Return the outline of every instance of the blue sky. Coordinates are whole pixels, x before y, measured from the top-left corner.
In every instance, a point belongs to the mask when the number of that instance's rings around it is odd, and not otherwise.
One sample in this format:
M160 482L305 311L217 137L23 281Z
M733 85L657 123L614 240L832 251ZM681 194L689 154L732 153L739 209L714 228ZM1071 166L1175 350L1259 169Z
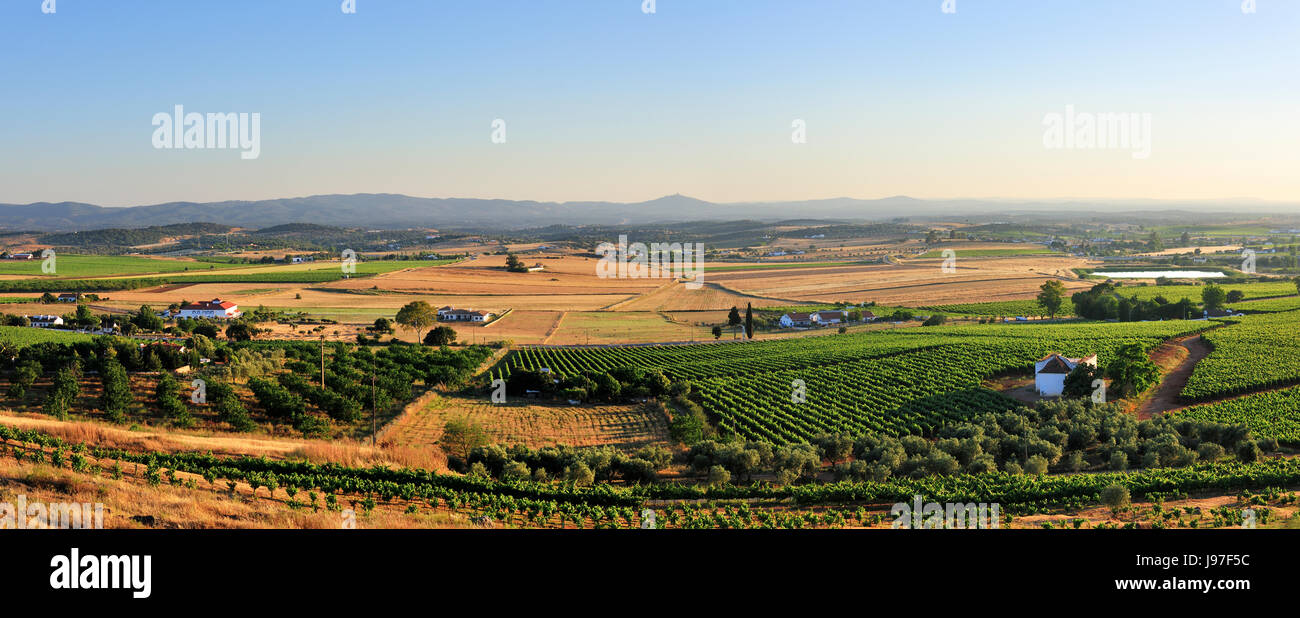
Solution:
M0 203L75 200L109 205L281 197L326 193L387 192L439 197L635 201L677 192L715 201L806 199L842 196L995 197L1300 198L1300 1L1256 0L1256 13L1242 13L1242 0L955 0L956 13L945 14L940 0L657 0L654 14L644 14L641 0L356 0L356 14L343 14L340 0L56 0L55 14L42 14L42 0L0 0ZM158 150L151 145L152 117L179 104L194 112L257 112L262 118L260 158L244 161L232 150ZM1119 149L1044 149L1042 119L1069 106L1085 111L1151 114L1151 157L1140 161ZM791 126L796 118L807 124L807 143L793 144ZM491 143L492 121L506 121L507 143Z

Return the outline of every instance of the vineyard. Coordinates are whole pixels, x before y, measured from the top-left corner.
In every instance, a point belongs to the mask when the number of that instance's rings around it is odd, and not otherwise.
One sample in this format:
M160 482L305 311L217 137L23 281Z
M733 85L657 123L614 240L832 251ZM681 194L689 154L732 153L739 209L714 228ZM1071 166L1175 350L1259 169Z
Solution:
M1199 363L1180 395L1187 400L1201 401L1294 384L1300 380L1300 312L1284 312L1235 318L1236 323L1204 335L1205 341L1212 346L1213 352Z
M1047 315L1048 311L1035 300L1022 300L1018 301L1007 301L930 306L920 307L921 310L935 311L967 315L990 316L1032 316ZM1057 317L1073 315L1073 310L1068 302L1062 305Z
M86 342L91 340L91 336L68 331L12 326L0 326L0 341L12 347L15 351L22 348L36 344L53 342L58 343Z
M697 399L722 432L780 444L805 441L824 432L904 434L929 434L942 425L981 412L1008 409L1014 402L980 386L984 379L1001 374L1027 372L1035 361L1051 352L1080 356L1097 353L1103 362L1122 345L1136 342L1148 349L1169 339L1205 330L1213 324L1180 321L1118 324L1084 324L970 325L856 334L793 340L680 346L585 348L524 348L511 353L495 371L497 376L508 376L511 369L548 370L561 376L626 367L662 370L671 380L690 380Z
M937 502L1000 504L1004 513L1034 514L1058 507L1077 509L1099 501L1103 487L1121 484L1136 497L1183 495L1194 491L1239 492L1290 486L1300 481L1300 459L1279 457L1253 463L1212 463L1183 468L1161 468L1128 473L1034 476L1001 473L773 487L767 484L709 487L672 484L580 486L570 482L497 481L488 478L438 474L426 470L346 467L337 464L191 453L133 452L70 442L36 430L20 430L0 424L0 455L120 480L129 475L152 486L166 484L233 495L246 492L254 499L283 500L291 507L340 511L347 504L367 512L381 505L405 509L407 514L439 508L476 514L483 519L524 527L556 527L639 528L643 509L652 508L658 528L803 528L877 524L885 521L882 514L868 516L864 506L911 501L916 494ZM686 503L682 500L729 501L725 506Z
M1272 437L1285 444L1300 445L1300 386L1286 389L1255 394L1215 403L1190 407L1178 413L1178 417L1220 423L1244 424L1255 434L1261 437Z

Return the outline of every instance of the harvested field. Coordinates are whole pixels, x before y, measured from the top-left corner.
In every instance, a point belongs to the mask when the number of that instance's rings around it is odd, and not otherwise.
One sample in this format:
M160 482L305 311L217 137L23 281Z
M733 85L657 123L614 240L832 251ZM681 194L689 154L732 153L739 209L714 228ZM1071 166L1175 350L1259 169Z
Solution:
M412 411L386 428L384 442L400 447L418 448L436 446L447 420L464 417L482 426L488 434L488 442L494 444L520 444L535 448L552 445L587 446L610 445L625 449L633 449L648 445L665 445L668 440L666 419L660 415L649 415L638 405L593 405L571 406L535 404L517 402L495 405L479 400L456 398L440 398L421 409Z

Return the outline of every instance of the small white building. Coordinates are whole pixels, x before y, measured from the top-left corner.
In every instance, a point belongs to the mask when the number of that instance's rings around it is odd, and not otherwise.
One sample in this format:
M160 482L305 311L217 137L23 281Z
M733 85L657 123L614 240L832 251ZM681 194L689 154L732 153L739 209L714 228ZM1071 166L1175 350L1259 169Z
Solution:
M820 311L815 313L817 323L824 325L844 323L848 321L847 314L843 311Z
M783 328L802 327L810 327L818 323L817 313L803 313L795 312L785 314L780 318L779 323Z
M1035 384L1038 395L1046 397L1057 397L1063 393L1065 377L1081 364L1085 364L1094 367L1098 367L1098 358L1096 354L1083 358L1068 358L1056 353L1052 353L1035 363Z
M48 328L55 326L61 326L65 323L62 317L55 315L32 315L26 316L31 327Z
M454 321L485 322L489 321L494 314L488 311L463 309L456 309L449 306L445 306L437 309L437 316L440 321Z
M218 299L210 301L203 301L183 305L175 317L182 318L203 318L232 319L240 317L242 314L235 303Z

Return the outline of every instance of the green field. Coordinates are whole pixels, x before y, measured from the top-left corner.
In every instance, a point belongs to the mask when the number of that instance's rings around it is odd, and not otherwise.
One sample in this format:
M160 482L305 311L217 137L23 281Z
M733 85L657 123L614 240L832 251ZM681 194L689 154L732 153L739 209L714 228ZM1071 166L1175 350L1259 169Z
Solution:
M1125 297L1137 296L1141 300L1151 300L1161 295L1173 304L1187 297L1197 303L1201 303L1205 286L1201 285L1140 286L1134 285L1125 285L1117 288L1116 292ZM1296 295L1297 289L1292 282L1262 282L1258 283L1234 284L1219 285L1226 291L1240 290L1246 300Z
M0 326L0 341L19 349L31 345L48 342L67 343L72 343L91 340L91 335L59 330L9 326Z
M1177 413L1177 417L1227 424L1245 424L1257 437L1273 437L1281 442L1293 445L1300 445L1300 386L1281 390L1255 394L1211 404L1193 406Z
M1188 225L1186 226L1157 226L1148 228L1148 232L1155 231L1162 237L1177 237L1185 232L1193 236L1269 236L1271 227L1253 225L1223 226L1201 225Z
M936 311L948 314L956 314L986 316L1040 316L1047 315L1047 311L1035 300L1022 300L1020 301L1006 301L944 305L920 307L921 310ZM1073 305L1067 300L1062 306L1058 317L1073 316Z
M1300 312L1255 315L1228 320L1232 325L1204 334L1204 340L1214 348L1210 355L1198 363L1181 396L1194 402L1293 384L1300 380Z
M34 277L106 277L128 275L148 275L160 273L195 272L238 267L247 265L175 260L165 260L133 256L110 256L59 254L55 257L56 272L48 275L42 271L43 260L0 260L0 275L22 275Z

